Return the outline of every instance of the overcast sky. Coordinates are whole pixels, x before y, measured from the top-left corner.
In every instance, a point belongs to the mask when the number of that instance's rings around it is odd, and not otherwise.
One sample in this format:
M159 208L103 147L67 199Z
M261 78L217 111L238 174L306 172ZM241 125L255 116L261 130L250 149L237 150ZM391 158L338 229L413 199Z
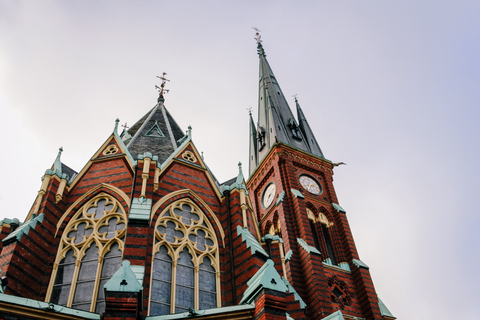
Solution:
M296 94L327 159L349 164L335 168L334 182L340 203L346 210L361 258L370 268L377 292L393 314L400 319L477 319L480 313L479 191L480 45L480 1L403 0L323 1L39 1L0 0L0 118L2 137L0 199L0 217L24 219L41 185L41 176L52 164L61 145L65 149L61 160L78 172L112 132L117 117L131 125L155 105L157 96L154 85L159 83L155 76L167 71L169 80L165 105L183 129L193 126L193 141L220 182L237 175L237 161L245 162L244 173L248 175L248 108L257 109L258 63L253 27L261 29L267 58L286 97Z

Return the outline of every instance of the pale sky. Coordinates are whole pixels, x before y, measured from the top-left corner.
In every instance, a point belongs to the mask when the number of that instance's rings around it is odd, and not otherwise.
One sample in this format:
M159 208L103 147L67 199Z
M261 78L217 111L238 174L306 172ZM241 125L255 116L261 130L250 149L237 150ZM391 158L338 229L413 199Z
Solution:
M156 104L156 76L167 71L169 80L165 105L182 128L193 127L193 141L220 182L236 176L238 160L244 163L244 173L248 175L248 107L257 112L258 59L252 26L260 28L267 58L286 97L296 94L326 158L349 165L335 168L334 182L339 201L347 214L361 259L369 266L377 292L397 319L476 319L480 313L479 237L480 217L478 213L480 149L478 145L480 109L480 1L403 0L327 1L42 1L0 0L0 122L3 128L3 150L1 154L0 217L24 219L40 187L43 172L52 165L60 145L65 149L61 160L78 172L112 132L116 118L131 125Z

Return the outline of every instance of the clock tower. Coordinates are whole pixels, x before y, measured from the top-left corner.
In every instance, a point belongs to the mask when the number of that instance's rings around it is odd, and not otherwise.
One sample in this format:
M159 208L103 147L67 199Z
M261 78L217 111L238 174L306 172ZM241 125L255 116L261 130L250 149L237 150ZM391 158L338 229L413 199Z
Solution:
M297 98L295 98L297 117L294 117L277 80L268 62L260 37L257 32L258 53L260 61L258 111L258 121L256 125L250 113L250 140L249 169L250 177L247 183L249 194L263 238L269 247L272 259L279 274L289 282L306 304L306 315L308 319L395 319L384 308L376 293L367 264L360 259L348 222L346 212L339 203L333 185L333 170L336 165L325 157L301 108ZM274 243L268 239L279 239L279 244Z

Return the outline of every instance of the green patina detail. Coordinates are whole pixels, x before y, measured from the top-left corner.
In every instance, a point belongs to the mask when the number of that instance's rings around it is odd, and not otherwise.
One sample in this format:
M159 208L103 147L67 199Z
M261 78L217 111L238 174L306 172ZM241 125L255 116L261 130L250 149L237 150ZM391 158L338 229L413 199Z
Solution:
M0 226L4 225L2 224L6 224L10 225L15 224L20 225L20 221L16 218L11 219L7 218L3 218L5 219L0 220Z
M262 238L262 242L266 242L267 240L272 241L280 241L278 242L283 243L283 239L279 236L277 235L273 236L269 234L266 235L266 236Z
M352 259L352 263L359 268L362 267L366 269L369 269L369 266L362 261L357 259Z
M303 194L299 191L295 189L291 189L291 191L295 196L297 198L302 198L302 199L304 198Z
M31 228L32 229L36 227L37 223L42 223L44 216L43 212L40 215L36 216L31 216L33 217L29 220L25 222L11 233L5 238L1 241L6 242L8 242L16 240L20 240L24 234L28 234Z
M131 205L130 211L128 216L130 221L131 220L144 220L148 221L150 220L150 216L152 205L152 199L148 199L144 197L140 197L142 198L134 198Z
M283 192L278 196L276 203L277 207L283 200L285 195L285 191L281 191Z
M296 291L286 278L282 277L282 279L287 287L289 293L293 293L296 301L299 301L301 309L303 309L307 306L306 304L298 294Z
M135 274L136 278L141 286L143 287L143 283L145 270L145 266L137 265L131 265L130 267L134 274Z
M138 292L142 290L143 286L138 282L137 277L133 270L131 269L129 260L124 260L121 267L116 271L112 277L104 286L104 290L111 292Z
M165 137L164 133L163 133L158 124L156 120L155 119L155 124L146 132L144 136L153 137Z
M250 303L255 297L258 292L263 289L268 289L277 291L282 292L288 292L288 288L284 283L274 266L274 262L269 258L267 261L247 283L247 288L244 293L242 300L241 299L240 304L245 303Z
M286 261L290 260L291 256L292 258L293 252L294 251L290 250L286 253L285 257L285 261Z
M341 311L339 310L336 312L335 312L324 318L321 319L323 320L345 320Z
M286 315L286 319L289 320L294 320L287 312Z
M377 296L378 300L379 310L380 308L381 314L382 316L386 316L390 317L395 318L383 302L380 298L380 297Z
M223 195L223 192L227 190L229 191L235 189L235 188L239 190L242 189L243 189L247 192L245 193L248 194L248 191L245 185L245 181L242 169L242 165L240 161L238 164L239 170L239 172L236 179L234 183L228 186L229 185L224 185L220 186L220 191Z
M316 248L309 245L302 239L301 238L297 238L297 242L301 245L303 249L309 253L315 253L321 255L321 254Z
M133 165L137 164L136 163L136 162L128 150L122 139L118 134L117 130L118 122L116 122L115 129L113 133L116 138L117 138L117 141L121 148L128 158L132 164Z
M237 227L237 234L242 236L242 242L246 242L247 248L250 248L251 250L252 255L256 253L257 253L267 258L269 257L265 250L263 248L258 242L256 238L248 231L248 228L242 228L239 224Z
M85 319L91 319L93 320L100 319L100 314L90 313L92 312L83 311L62 306L57 305L50 303L26 298L0 293L0 301L9 304L17 305L38 310L42 310L52 312L56 314L61 314L69 316L74 317Z
M346 212L339 204L333 203L332 204L332 205L337 211L338 212L346 213Z
M331 267L339 269L346 271L351 272L351 270L349 264L346 262L342 262L337 265L332 264L332 263L330 258L326 258L322 263Z
M215 308L203 310L195 310L196 316L200 316L227 315L232 312L247 311L254 311L255 307L254 303L250 304L246 304L226 307ZM165 320L184 319L189 318L194 316L188 312L183 312L185 313L172 314L157 316L149 316L145 318L148 320Z

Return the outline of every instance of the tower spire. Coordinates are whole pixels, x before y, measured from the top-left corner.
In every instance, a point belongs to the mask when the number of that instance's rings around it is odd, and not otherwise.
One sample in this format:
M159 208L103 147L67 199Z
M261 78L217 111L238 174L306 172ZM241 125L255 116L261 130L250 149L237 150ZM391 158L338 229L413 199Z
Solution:
M300 106L296 95L294 95L294 97L296 105L298 122L299 122L299 127L307 142L310 148L311 152L312 153L323 158L324 156L322 151L314 135Z
M294 116L275 76L266 58L259 30L254 28L256 32L255 41L256 39L259 58L259 89L258 112L258 125L256 135L256 156L250 157L250 175L254 170L271 148L277 141L314 154L318 156L323 156L319 147L312 149L308 140ZM254 140L250 137L250 148L251 152L255 149L253 145ZM314 138L310 130L308 135ZM252 128L249 133L252 134ZM314 145L318 146L315 141Z

